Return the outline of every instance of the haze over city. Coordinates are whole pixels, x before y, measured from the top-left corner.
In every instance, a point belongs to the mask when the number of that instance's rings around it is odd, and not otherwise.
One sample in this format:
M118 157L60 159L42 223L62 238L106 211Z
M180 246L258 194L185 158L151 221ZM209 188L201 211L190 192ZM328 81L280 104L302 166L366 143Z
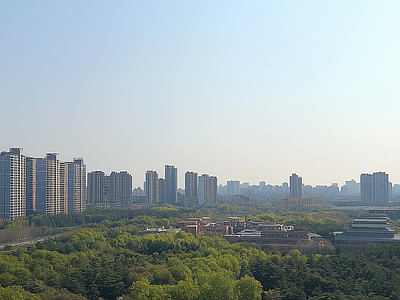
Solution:
M166 163L178 167L179 188L184 186L184 172L189 171L216 175L220 184L232 179L257 185L259 181L281 185L294 172L301 175L304 183L313 185L337 182L341 185L347 180L359 180L360 174L384 171L389 174L391 183L400 183L399 141L395 132L400 126L399 112L400 42L398 38L400 5L398 1L272 2L206 1L138 2L122 1L115 3L102 1L68 2L41 1L37 2L0 2L0 46L1 151L14 147L23 147L25 155L42 157L49 152L59 152L61 160L69 160L73 157L84 157L88 172L98 170L106 172L126 170L133 175L133 187L142 186L146 170L155 170L162 175Z

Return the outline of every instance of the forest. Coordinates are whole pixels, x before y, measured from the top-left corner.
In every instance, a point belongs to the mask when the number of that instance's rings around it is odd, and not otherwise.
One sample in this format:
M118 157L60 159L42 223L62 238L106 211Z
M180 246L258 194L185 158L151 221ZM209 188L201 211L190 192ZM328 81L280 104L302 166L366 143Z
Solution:
M372 246L363 252L344 252L337 248L333 253L305 255L296 250L284 252L264 252L249 244L230 244L220 236L195 236L184 232L155 234L140 237L138 233L147 227L174 226L177 221L195 217L210 216L214 220L221 220L232 215L245 215L248 220L276 221L320 234L326 238L332 238L332 232L343 229L354 216L355 212L341 213L332 212L327 207L297 208L284 209L265 206L237 207L230 205L222 205L215 207L197 208L157 207L140 210L95 210L73 215L33 216L12 221L0 220L0 231L16 228L40 228L44 231L58 232L63 234L29 246L12 248L0 252L0 299L65 300L111 300L148 299L193 300L312 299L400 299L400 245Z

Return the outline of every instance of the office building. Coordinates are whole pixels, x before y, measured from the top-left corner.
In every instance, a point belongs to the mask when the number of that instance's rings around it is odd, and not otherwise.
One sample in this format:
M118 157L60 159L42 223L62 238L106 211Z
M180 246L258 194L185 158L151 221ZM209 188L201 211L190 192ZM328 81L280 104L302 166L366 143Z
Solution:
M146 202L150 204L156 204L159 198L159 194L158 175L156 171L155 171L150 170L146 172L145 190L146 196Z
M170 165L166 165L165 168L165 195L166 203L172 204L176 204L177 202L177 168L174 168L176 167Z
M384 172L376 172L372 174L361 174L360 178L361 186L361 201L364 203L389 203L389 190L390 188L388 175Z
M297 174L293 173L290 177L290 198L298 198L302 197L302 177L299 177Z
M25 174L26 162L26 158L21 153L23 148L10 148L8 153L5 151L0 153L0 218L13 219L26 216L26 184L25 180L26 176Z

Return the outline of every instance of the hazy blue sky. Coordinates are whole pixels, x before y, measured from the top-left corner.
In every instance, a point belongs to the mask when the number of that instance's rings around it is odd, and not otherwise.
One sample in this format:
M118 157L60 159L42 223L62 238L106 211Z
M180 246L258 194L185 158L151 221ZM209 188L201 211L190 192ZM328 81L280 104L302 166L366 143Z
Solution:
M61 160L70 160L78 155L84 157L88 171L128 170L133 176L134 186L142 186L145 170L154 169L163 177L165 163L178 167L179 185L183 186L184 173L189 170L218 176L220 184L232 179L255 184L262 180L277 185L287 180L290 173L297 172L307 184L326 184L359 178L361 172L387 171L393 183L400 183L400 5L398 1L101 1L0 1L0 150L18 146L29 156L44 156L46 152L59 152Z

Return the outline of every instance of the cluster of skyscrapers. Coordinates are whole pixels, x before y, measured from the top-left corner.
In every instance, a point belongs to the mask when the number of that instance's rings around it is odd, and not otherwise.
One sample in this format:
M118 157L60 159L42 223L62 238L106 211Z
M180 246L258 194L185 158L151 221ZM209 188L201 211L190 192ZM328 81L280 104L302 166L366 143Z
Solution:
M30 213L49 214L63 214L75 212L82 212L86 207L86 167L82 158L74 158L72 162L65 162L58 160L58 153L49 153L43 158L26 157L22 154L22 148L10 148L9 152L5 151L0 153L0 218L14 219L19 217L23 217Z
M108 175L101 171L95 171L88 174L86 179L86 167L82 158L74 158L72 162L59 161L57 153L48 153L44 158L27 157L23 155L21 148L11 148L0 153L0 218L6 218L13 219L33 213L44 214L61 214L83 212L87 208L109 208L127 206L133 204L133 193L141 192L138 196L143 198L142 202L153 204L177 204L187 206L194 206L235 200L247 202L251 199L258 201L269 201L285 197L296 198L319 196L331 200L336 200L347 196L364 203L384 204L389 202L392 197L392 191L400 190L399 185L394 185L393 190L387 173L383 172L376 172L372 174L361 174L359 184L354 180L348 181L339 191L339 185L334 183L330 186L316 186L304 185L301 177L294 173L289 178L290 186L286 181L280 185L266 185L264 181L257 185L242 184L238 181L228 181L226 186L218 186L217 177L206 174L199 176L197 172L185 172L185 190L178 189L178 172L176 167L166 164L164 178L159 178L157 172L153 170L147 171L145 176L144 191L139 188L132 191L132 177L127 171L113 172ZM247 196L241 198L237 195Z
M117 172L111 172L111 174L107 176L103 171L96 171L88 173L88 206L92 208L104 208L119 207L129 205L132 203L132 175L125 171Z
M217 177L204 174L198 177L198 173L188 171L185 174L185 187L184 194L178 193L178 187L177 168L170 165L165 165L165 178L158 178L158 174L155 170L150 170L146 172L145 188L146 202L150 204L162 203L175 204L181 204L186 206L201 205L208 203L217 203Z

